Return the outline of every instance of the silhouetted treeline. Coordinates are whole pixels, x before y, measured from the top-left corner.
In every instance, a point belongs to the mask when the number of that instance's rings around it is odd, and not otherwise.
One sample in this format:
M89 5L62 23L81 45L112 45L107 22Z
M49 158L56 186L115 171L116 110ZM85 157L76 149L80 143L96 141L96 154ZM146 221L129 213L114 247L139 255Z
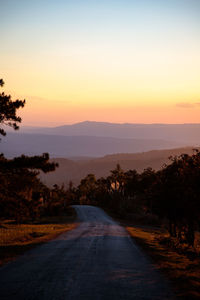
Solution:
M141 215L145 218L156 218L161 222L167 222L170 235L177 238L180 243L184 242L191 246L194 246L195 230L199 230L200 220L200 152L195 149L193 155L182 154L181 156L170 157L170 164L165 166L157 172L150 168L145 169L140 175L136 170L131 170L124 172L118 164L115 169L111 171L109 176L105 178L101 178L97 180L93 174L89 174L85 178L81 180L80 184L76 190L75 195L78 203L85 204L97 205L113 211L123 218L130 218L136 215Z
M65 190L63 186L60 187L55 185L53 189L50 189L41 182L38 178L39 171L47 172L54 171L58 164L49 162L49 156L47 152L42 155L30 157L23 155L19 157L15 157L14 159L6 159L3 154L0 154L0 217L14 219L18 222L29 221L33 221L42 215L53 215L63 213L66 208L68 199L72 189L70 185L68 190ZM3 91L0 94L0 136L6 136L5 126L9 126L15 130L19 129L18 123L21 123L21 119L17 114L19 108L23 108L26 102L25 100L12 100L11 95L6 95ZM4 81L0 78L0 87L3 87Z
M0 155L0 217L15 219L18 223L26 221L33 221L44 215L57 215L64 212L68 204L68 199L70 194L71 186L66 190L63 185L60 187L56 185L51 189L44 185L37 177L39 171L47 172L55 170L57 164L49 162L49 154L44 154L40 156L29 157L25 156L18 157L11 160L6 159L3 155Z

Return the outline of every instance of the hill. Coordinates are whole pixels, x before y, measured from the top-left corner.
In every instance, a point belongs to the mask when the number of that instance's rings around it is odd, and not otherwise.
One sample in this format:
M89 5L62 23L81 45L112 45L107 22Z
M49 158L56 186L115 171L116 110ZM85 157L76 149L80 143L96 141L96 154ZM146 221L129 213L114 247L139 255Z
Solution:
M51 160L58 162L60 167L56 171L52 173L46 174L40 174L41 178L46 184L50 186L55 183L60 184L67 184L71 179L75 185L79 184L80 180L88 174L91 173L95 174L97 178L109 175L109 171L115 168L118 162L124 170L135 169L139 172L143 171L146 167L151 167L156 170L160 169L164 164L169 162L169 156L179 155L183 153L191 154L193 151L191 147L186 148L180 148L168 150L157 150L140 153L132 154L121 154L109 155L99 158L93 159L72 161L72 160L61 158L56 158Z

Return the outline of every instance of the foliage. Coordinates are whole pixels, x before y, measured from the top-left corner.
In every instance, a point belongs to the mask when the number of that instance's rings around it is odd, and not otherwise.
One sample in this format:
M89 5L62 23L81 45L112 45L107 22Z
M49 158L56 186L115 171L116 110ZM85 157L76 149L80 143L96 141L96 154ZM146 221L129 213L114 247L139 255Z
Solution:
M157 172L150 168L145 169L140 175L136 170L131 170L124 172L118 164L115 169L111 171L109 176L105 178L101 178L97 180L93 174L87 175L81 182L76 191L76 194L80 204L87 204L98 205L110 210L125 218L138 214L147 218L151 216L152 220L157 216L161 222L167 221L169 225L168 229L172 238L176 237L179 243L185 243L189 246L194 246L195 238L195 230L198 230L200 225L199 218L200 220L200 152L195 149L193 155L189 155L183 154L177 157L170 157L170 163Z
M94 174L89 174L83 179L82 179L78 188L80 200L81 205L82 204L95 204L95 196L97 184L96 178L95 178Z
M0 215L2 216L13 217L18 223L24 220L29 219L34 219L38 216L40 212L40 208L42 204L43 194L47 193L48 188L43 185L37 177L39 170L46 172L55 170L57 165L53 163L48 163L49 157L46 153L45 155L32 157L23 156L15 158L10 160L6 159L2 154L0 157Z
M17 100L13 101L10 95L6 95L3 91L1 94L0 92L0 135L1 135L5 136L6 134L5 130L2 127L2 125L7 125L11 127L15 130L19 129L18 123L22 122L20 117L16 115L16 113L19 108L23 108L25 104L25 100ZM4 82L1 78L0 80L0 86L2 87L4 84Z
M47 202L50 198L50 190L45 185L41 183L37 176L40 171L46 172L54 171L58 164L49 162L49 153L45 153L41 155L29 157L24 155L10 159L5 158L3 154L0 154L0 217L12 217L19 223L25 220L33 220L39 216L44 210L44 202ZM11 127L15 130L19 129L18 123L22 122L21 119L17 114L17 110L24 107L25 104L25 100L17 100L13 101L10 95L6 95L3 91L0 95L0 135L6 136L6 133L3 126L7 125ZM1 87L5 84L2 79L0 79L0 85Z
M46 201L44 207L45 215L53 216L60 215L66 212L67 209L70 203L71 197L73 198L72 193L72 185L70 184L68 188L69 189L65 189L64 185L58 186L56 183L50 191L49 199Z

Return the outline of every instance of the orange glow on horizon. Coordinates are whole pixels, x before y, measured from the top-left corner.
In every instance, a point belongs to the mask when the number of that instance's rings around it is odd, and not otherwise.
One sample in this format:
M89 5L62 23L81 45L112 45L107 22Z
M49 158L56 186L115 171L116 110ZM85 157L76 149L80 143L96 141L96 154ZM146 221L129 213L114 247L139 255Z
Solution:
M6 2L3 9L8 17L2 20L5 30L2 36L1 60L0 64L1 76L5 82L4 90L14 96L28 101L21 113L23 120L23 125L58 124L74 123L89 120L126 123L200 123L200 40L198 8L200 4L191 0L191 4L183 3L181 7L179 1L175 0L169 3L164 1L162 5L157 6L157 0L151 1L144 0L145 5L141 5L140 1L128 1L127 8L121 0L116 3L112 1L104 2L91 6L87 3L76 5L69 1L61 1L60 5L46 6L40 1L12 7ZM37 12L37 25L35 18Z

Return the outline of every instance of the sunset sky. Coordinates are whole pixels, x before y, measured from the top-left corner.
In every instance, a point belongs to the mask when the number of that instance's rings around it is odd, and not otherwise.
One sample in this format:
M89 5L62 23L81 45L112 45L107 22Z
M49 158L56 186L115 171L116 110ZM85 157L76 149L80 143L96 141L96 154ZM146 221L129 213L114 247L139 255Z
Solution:
M27 106L19 112L23 119L23 125L50 126L73 123L86 120L114 122L145 123L200 123L200 0L61 0L0 0L1 39L0 46L0 76L5 82L4 91L16 97L27 99Z

